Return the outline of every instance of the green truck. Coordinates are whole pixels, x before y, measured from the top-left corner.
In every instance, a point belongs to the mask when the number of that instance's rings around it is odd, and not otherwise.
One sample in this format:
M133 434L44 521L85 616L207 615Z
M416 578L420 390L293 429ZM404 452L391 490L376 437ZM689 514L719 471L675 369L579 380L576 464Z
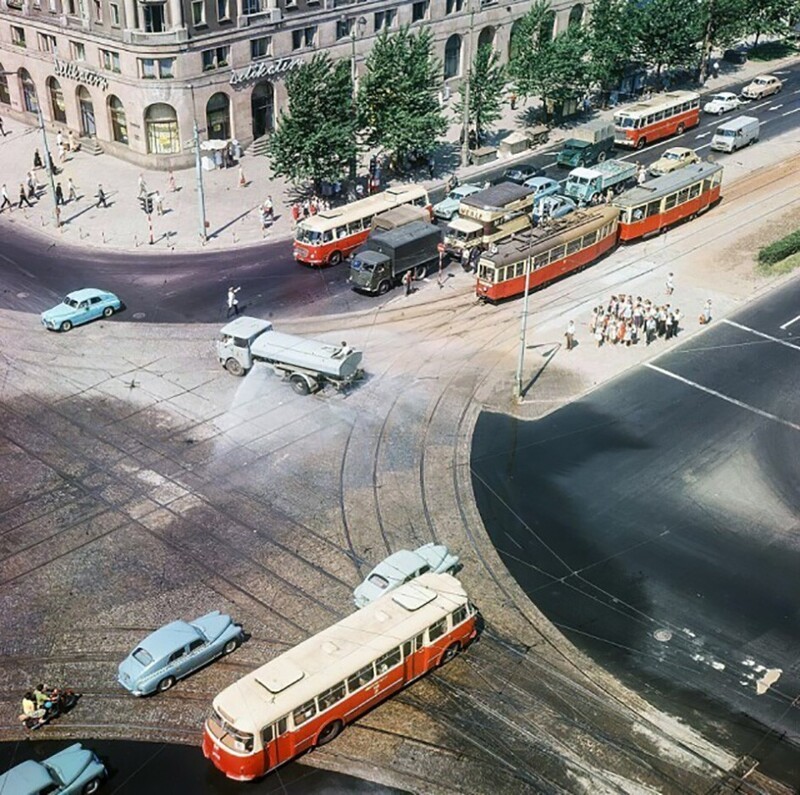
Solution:
M619 193L625 189L636 184L637 167L635 163L618 160L606 160L591 168L578 167L571 171L564 185L563 194L575 200L581 205L592 204L603 199L610 188L615 193Z
M595 121L574 130L571 137L565 141L563 149L557 154L556 161L558 165L570 167L579 167L590 166L604 161L613 149L614 141L614 124L606 121Z

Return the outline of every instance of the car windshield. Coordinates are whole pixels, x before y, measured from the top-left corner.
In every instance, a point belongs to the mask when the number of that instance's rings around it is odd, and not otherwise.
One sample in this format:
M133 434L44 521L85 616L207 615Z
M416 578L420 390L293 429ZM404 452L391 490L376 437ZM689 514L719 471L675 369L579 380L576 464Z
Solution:
M143 648L139 647L140 648L135 649L132 655L138 662L144 666L150 665L153 661L152 656Z
M680 153L672 152L666 152L663 159L666 160L672 161L681 159L682 155Z
M317 245L322 242L322 232L308 229L301 224L297 230L295 238L297 242Z
M64 298L62 303L72 308L77 308L79 305L78 301L68 296Z
M368 582L376 587L380 589L384 589L388 587L389 583L387 579L379 574L373 572L368 578Z
M728 96L724 94L718 94L713 96L711 101L714 102L721 102L723 103L729 101L729 96Z

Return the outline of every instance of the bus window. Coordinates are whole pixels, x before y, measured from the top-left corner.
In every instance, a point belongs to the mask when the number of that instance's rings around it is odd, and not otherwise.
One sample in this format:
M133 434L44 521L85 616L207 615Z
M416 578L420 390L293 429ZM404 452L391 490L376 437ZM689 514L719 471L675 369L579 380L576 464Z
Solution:
M400 648L397 647L378 658L375 664L379 676L385 673L400 662L401 658Z
M352 221L348 224L347 231L348 235L358 234L362 229L360 218L356 220Z
M344 226L343 226L336 229L336 238L339 239L346 237L347 233L346 227Z
M323 242L332 242L333 240L333 230L325 230L323 233Z
M374 679L374 668L372 662L357 672L352 676L347 679L348 692L351 694Z
M307 702L294 710L293 715L294 725L297 727L313 717L316 713L316 707L315 700L312 699L311 701Z
M262 746L268 745L274 738L273 729L273 725L265 726L261 734Z
M647 118L652 122L662 121L665 117L664 111L659 111Z
M566 253L568 256L576 253L581 250L581 237L571 241L567 244Z
M322 692L317 698L318 707L320 712L325 710L344 698L345 694L345 682L341 681L330 688Z
M645 117L644 122L645 125L649 125L653 123L655 119L655 115L653 114L648 115L650 116Z
M651 217L660 214L661 200L657 200L648 203L646 209L646 217Z
M447 622L446 618L436 622L436 623L429 627L428 631L429 641L433 642L444 634Z
M462 605L453 612L452 617L452 624L454 627L462 622L466 619L467 615L467 609L466 605Z

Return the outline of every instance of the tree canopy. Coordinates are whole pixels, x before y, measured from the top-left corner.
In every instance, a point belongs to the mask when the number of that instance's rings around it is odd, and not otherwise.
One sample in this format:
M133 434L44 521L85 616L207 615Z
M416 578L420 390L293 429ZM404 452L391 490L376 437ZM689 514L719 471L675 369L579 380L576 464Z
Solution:
M469 84L469 110L468 115L469 127L476 130L480 141L482 133L490 128L501 116L502 97L506 84L506 68L499 63L499 55L488 43L479 47L467 77ZM462 98L455 106L455 111L460 119L464 110Z

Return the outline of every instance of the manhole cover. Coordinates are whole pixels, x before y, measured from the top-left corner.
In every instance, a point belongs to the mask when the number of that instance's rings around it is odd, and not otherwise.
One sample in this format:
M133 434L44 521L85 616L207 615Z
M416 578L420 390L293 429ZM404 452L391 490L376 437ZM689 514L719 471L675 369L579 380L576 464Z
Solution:
M140 320L145 318L146 317L146 313L142 312L137 312L132 315L133 319Z
M666 642L670 641L673 635L672 631L665 629L658 629L654 634L655 639L661 642Z
M17 292L16 297L21 299L25 299L29 297L29 294L26 292Z

